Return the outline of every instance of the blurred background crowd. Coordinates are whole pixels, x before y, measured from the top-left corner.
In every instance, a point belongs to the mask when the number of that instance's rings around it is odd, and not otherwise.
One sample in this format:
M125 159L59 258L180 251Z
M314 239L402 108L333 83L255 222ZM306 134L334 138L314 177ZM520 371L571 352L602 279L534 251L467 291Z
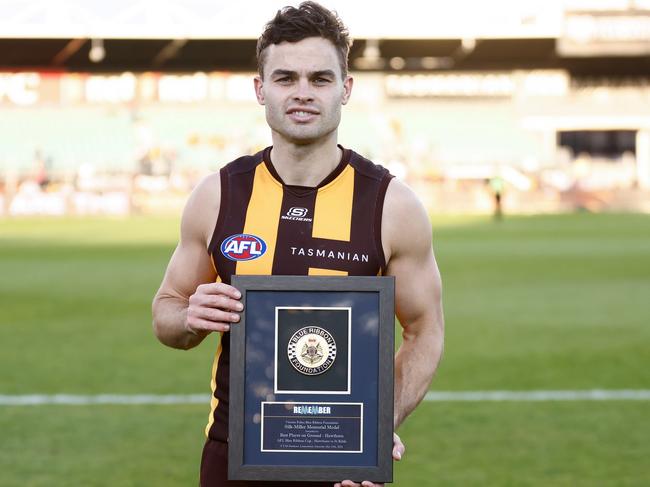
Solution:
M354 38L349 64L356 82L351 103L345 107L339 141L387 167L415 189L432 213L490 213L499 200L505 213L536 213L578 210L650 212L650 0L603 0L495 1L486 6L465 0L427 6L408 0L398 10L377 11L370 23L370 2L328 2L346 21ZM204 176L243 154L253 153L270 144L270 134L253 91L255 41L264 22L286 2L252 1L246 10L203 0L183 2L117 1L108 6L97 2L21 2L4 0L0 8L0 216L33 215L115 215L178 212L194 185Z

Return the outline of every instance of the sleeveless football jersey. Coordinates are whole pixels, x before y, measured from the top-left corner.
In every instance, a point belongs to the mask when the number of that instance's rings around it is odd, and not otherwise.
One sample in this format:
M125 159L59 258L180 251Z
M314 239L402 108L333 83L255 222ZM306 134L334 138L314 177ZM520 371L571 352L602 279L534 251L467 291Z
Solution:
M334 171L315 187L285 185L271 163L271 147L251 156L240 157L220 170L221 192L220 212L208 249L220 282L230 283L231 275L380 275L385 269L386 264L381 241L381 221L384 199L391 176L388 171L350 150L344 149L341 161ZM228 441L229 333L222 333L212 368L212 391L211 410L205 435L214 440Z

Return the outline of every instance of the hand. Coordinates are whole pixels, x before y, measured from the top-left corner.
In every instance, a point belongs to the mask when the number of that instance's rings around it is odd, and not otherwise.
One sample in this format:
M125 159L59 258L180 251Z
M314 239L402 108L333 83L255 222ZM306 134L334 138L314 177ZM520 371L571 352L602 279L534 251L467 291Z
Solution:
M228 331L231 323L237 323L240 319L238 312L243 311L243 304L239 301L241 294L236 288L224 283L209 283L199 285L194 294L190 296L185 325L187 331L195 335L205 335L214 331Z
M334 484L334 487L384 487L384 483L374 483L370 481L364 481L359 484L350 480L344 480L343 482ZM394 444L392 454L394 460L399 461L402 457L405 451L405 447L400 438L395 432L393 436Z

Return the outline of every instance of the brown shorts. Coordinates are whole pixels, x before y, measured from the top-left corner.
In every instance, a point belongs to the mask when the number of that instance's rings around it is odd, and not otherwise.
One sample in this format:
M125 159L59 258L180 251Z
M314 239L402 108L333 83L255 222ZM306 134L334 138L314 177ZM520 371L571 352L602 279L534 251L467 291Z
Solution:
M285 487L289 486L298 487L332 487L334 482L277 482L255 481L230 481L227 479L228 463L228 447L227 443L208 439L203 449L200 473L200 487Z

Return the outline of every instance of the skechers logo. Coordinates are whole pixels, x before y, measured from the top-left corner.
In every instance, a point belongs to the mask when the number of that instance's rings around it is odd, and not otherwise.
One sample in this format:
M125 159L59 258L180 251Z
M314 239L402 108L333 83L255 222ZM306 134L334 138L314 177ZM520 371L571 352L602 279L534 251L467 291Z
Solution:
M288 210L287 215L287 216L300 217L304 217L308 214L308 209L300 207L293 207Z
M281 220L286 220L306 222L312 222L312 218L308 218L307 215L309 210L307 208L299 207L291 207L286 213L286 214L281 216Z
M245 261L257 259L263 255L267 249L266 243L260 238L254 235L248 234L237 234L229 237L224 240L221 245L221 253L227 258L234 261Z

